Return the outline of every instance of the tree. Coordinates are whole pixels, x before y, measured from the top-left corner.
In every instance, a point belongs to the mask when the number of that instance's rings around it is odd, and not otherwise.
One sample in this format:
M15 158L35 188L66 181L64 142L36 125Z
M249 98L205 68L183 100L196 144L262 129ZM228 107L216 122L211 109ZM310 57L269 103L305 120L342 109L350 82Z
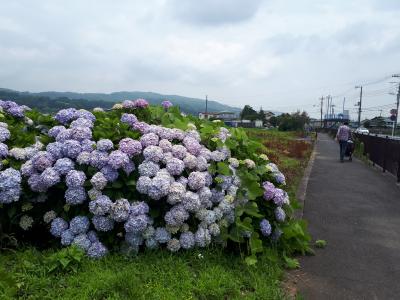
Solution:
M261 121L262 120L263 125L267 123L267 121L265 113L263 109L262 108L261 106L259 113L258 111L258 117Z
M246 119L248 119L252 121L256 120L258 117L258 113L249 105L245 105L243 109L240 114L240 116L241 120Z
M307 113L305 112L300 113L300 111L290 114L286 113L281 115L277 117L278 121L279 130L284 131L296 131L303 130L305 125L309 123L309 117Z

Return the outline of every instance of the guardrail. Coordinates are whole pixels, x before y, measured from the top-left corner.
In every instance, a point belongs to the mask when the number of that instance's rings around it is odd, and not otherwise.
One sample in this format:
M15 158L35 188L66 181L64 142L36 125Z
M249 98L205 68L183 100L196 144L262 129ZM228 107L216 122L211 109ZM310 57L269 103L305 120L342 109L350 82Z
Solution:
M377 165L381 167L384 172L388 171L389 172L397 177L397 182L400 182L400 140L396 138L392 138L388 136L384 136L376 134L365 134L353 133L356 139L363 144L363 155L367 157L371 161L373 165ZM327 133L333 137L335 137L337 129L330 128L320 130Z

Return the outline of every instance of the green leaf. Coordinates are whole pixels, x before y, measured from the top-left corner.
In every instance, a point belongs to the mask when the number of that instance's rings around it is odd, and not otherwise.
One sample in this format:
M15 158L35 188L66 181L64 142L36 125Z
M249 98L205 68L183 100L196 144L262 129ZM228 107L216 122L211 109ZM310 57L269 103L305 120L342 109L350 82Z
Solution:
M252 253L258 253L263 252L263 247L262 242L257 233L253 233L250 239L250 248Z
M250 256L249 256L245 258L245 263L250 266L255 265L257 262L257 257L254 255Z
M298 260L293 258L287 257L284 253L283 256L285 264L285 268L286 267L289 269L296 269L300 267L300 264Z
M66 258L60 258L59 260L60 264L64 267L62 268L66 268L70 262L70 259Z
M325 248L327 244L328 243L324 240L316 240L315 242L315 246L318 248Z
M223 162L218 162L217 165L217 172L222 175L226 175L226 176L230 175L231 172L229 168L228 164L227 164Z

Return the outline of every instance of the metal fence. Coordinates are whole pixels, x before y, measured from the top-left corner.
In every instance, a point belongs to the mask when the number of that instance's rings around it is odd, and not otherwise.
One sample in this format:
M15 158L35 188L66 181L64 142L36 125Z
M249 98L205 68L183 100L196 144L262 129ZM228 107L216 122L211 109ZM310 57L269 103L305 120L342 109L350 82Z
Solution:
M362 143L363 147L363 153L373 164L381 167L384 172L388 171L397 177L397 181L400 182L400 139L393 139L389 136L385 136L372 134L360 134L354 133L355 138L358 142ZM336 136L337 129L330 128L328 129L323 129L322 131L327 133L334 137Z

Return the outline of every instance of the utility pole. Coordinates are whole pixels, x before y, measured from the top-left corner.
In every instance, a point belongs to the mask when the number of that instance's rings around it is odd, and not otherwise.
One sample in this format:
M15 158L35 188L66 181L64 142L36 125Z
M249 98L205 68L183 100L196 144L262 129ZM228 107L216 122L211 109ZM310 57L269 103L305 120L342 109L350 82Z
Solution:
M343 103L343 107L342 112L344 118L345 103L346 98L344 96Z
M395 136L395 133L397 126L399 110L400 91L400 82L399 84L397 95L396 108L396 117L394 125L394 132L393 132ZM394 74L396 75L392 75L392 77L396 77L396 78L400 77L400 74Z
M320 105L320 125L322 129L323 126L323 104L324 98L323 96L319 99L321 100Z
M362 96L363 86L361 85L359 86L355 86L356 89L360 88L360 100L358 104L359 107L358 112L358 127L360 127L361 123L361 119L362 103Z
M205 109L205 119L209 120L208 119L208 97L206 94L206 101L205 106L206 104Z

